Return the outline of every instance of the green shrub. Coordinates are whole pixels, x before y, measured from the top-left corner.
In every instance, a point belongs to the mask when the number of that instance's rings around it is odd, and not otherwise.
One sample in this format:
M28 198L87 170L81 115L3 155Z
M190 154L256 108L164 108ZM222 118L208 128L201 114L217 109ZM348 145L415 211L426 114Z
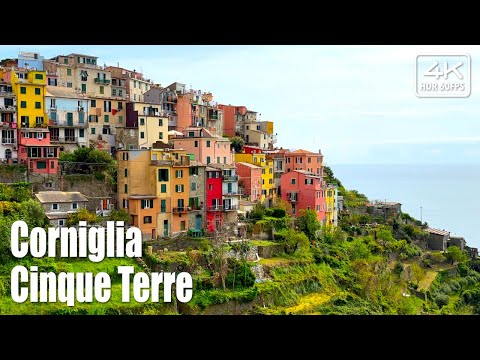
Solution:
M265 216L273 216L274 212L274 210L270 208L266 208L265 211Z
M434 298L435 303L440 307L447 305L448 305L449 301L449 296L444 294L438 293L437 293Z
M286 211L285 209L277 208L272 208L273 210L273 215L271 216L278 218L282 218L286 216Z

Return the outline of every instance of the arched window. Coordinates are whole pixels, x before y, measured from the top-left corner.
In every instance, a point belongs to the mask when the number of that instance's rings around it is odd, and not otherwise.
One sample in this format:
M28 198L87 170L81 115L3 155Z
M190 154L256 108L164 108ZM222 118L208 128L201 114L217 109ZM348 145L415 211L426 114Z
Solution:
M5 152L5 158L8 159L12 159L12 151L10 149L6 149Z

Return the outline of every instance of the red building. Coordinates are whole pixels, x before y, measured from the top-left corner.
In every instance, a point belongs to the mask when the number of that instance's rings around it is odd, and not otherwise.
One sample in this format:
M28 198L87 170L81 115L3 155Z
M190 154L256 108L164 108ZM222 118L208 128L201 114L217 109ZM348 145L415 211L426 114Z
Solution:
M320 150L316 153L300 149L295 151L285 153L285 159L286 171L301 170L305 170L313 173L320 176L323 176L323 156Z
M262 167L252 164L244 162L238 162L234 165L236 165L237 174L239 177L239 186L243 186L244 191L243 192L244 195L248 195L250 201L254 202L260 199L262 194Z
M245 145L243 149L245 154L259 154L264 153L262 148L261 148L257 146L249 145Z
M206 166L206 209L207 231L212 232L216 230L220 230L223 220L222 186L222 170Z
M245 115L247 110L245 106L239 106L225 105L219 104L218 107L224 112L223 119L223 133L231 137L235 136L236 132L237 116L241 115L241 116Z
M58 174L58 159L59 155L58 146L50 144L50 131L45 127L39 127L37 128L24 128L18 129L18 139L19 147L18 151L19 163L27 165L27 170L29 174Z
M305 170L295 170L282 174L281 179L282 199L290 203L292 207L292 215L296 217L301 216L301 209L311 210L315 210L319 221L324 222L326 214L325 184L321 177L313 174Z

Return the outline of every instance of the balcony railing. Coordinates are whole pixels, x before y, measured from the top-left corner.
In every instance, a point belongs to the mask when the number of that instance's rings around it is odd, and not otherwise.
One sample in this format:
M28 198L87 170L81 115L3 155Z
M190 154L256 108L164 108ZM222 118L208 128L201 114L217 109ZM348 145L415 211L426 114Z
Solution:
M78 138L74 137L66 136L68 137L51 136L50 141L53 142L61 142L70 143L74 143L78 141Z
M293 202L297 202L298 200L298 194L296 193L287 193L288 201Z
M15 107L13 106L0 106L0 112L13 112L15 111Z
M0 122L0 126L3 129L15 129L17 125L17 123L7 122ZM14 125L11 124L16 124Z
M208 211L221 211L223 210L223 206L221 205L213 205L215 206L210 206L208 207Z
M242 194L238 193L238 191L229 191L231 192L226 191L221 194L224 196L235 196L240 195Z
M173 161L171 160L151 160L151 165L154 166L171 166L173 165Z
M66 120L49 120L49 126L58 127L78 127L85 128L89 125L85 122L70 122Z
M188 157L183 157L182 159L174 160L173 161L173 165L176 166L190 166L190 158Z
M186 213L190 211L191 211L191 207L174 207L173 210L174 215L175 213L179 214L177 213Z
M238 176L236 175L224 175L222 176L223 180L224 181L238 181Z
M237 204L233 204L231 205L225 205L223 210L226 211L234 211L239 209L237 208L239 208Z
M95 84L108 85L111 83L111 80L98 78L95 78L94 80Z
M208 119L211 120L218 120L219 118L219 116L217 115L209 115Z
M8 138L2 138L2 144L5 145L12 144L16 144L16 139Z

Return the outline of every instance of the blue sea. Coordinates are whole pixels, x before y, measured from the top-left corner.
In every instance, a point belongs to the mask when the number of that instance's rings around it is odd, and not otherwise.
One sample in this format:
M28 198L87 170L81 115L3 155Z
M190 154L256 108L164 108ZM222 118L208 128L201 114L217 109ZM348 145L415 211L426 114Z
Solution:
M452 235L463 236L466 240L468 246L480 248L480 211L480 165L474 165L378 165L374 164L362 165L329 165L334 173L347 189L354 189L366 195L370 200L394 201L402 203L402 211L418 219L422 218L429 226L450 231Z

